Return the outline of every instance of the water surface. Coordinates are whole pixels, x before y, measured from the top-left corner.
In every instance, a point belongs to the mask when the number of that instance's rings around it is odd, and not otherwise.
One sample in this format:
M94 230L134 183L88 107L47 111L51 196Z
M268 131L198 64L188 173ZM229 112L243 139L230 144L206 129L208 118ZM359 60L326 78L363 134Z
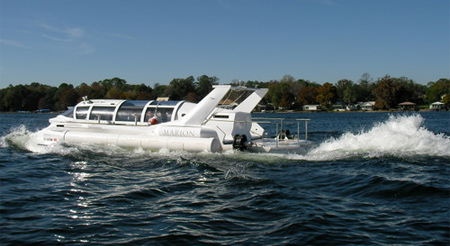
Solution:
M87 244L102 245L307 245L450 245L450 112L422 112L418 114L359 113L273 114L255 114L255 117L311 118L309 139L316 144L305 153L262 154L233 151L224 153L194 153L166 151L154 152L90 146L55 146L37 153L33 151L34 133L48 125L49 114L0 114L0 212L0 245L83 245Z

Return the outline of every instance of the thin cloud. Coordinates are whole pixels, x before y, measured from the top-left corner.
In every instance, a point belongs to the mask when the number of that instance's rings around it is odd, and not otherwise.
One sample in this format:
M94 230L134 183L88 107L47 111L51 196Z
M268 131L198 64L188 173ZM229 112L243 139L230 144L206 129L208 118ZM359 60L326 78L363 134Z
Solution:
M84 43L83 43L77 47L77 53L82 54L80 55L85 55L90 54L95 52L94 46L93 48L90 44Z
M19 48L25 48L29 49L30 47L23 44L19 42L11 40L1 39L0 40L0 44L6 45Z
M85 40L86 34L85 30L79 27L61 27L42 22L37 22L34 27L39 27L37 31L33 32L34 34L49 40L62 43L68 43L63 45L63 47L65 50L73 52L78 55L84 55L93 53L96 51L94 47Z
M66 41L64 42L73 41L81 38L84 36L85 32L82 28L76 27L68 27L62 28L50 25L46 23L38 23L37 26L41 28L43 32L40 33L41 36L55 41Z
M80 38L84 36L84 30L80 28L67 28L63 30L63 33L66 33L69 37L76 38Z

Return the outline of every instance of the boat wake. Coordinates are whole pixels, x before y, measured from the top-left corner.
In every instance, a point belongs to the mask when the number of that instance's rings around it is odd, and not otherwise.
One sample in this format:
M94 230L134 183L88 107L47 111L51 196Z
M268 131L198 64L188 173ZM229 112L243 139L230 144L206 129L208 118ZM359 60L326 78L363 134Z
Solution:
M332 138L327 140L311 150L305 155L286 155L286 159L297 159L315 161L346 159L356 157L374 158L385 156L401 157L418 156L427 156L450 157L450 137L440 133L437 134L430 131L423 126L424 119L419 115L399 116L391 115L386 122L376 123L371 129L354 133L348 132L337 138Z
M156 157L166 158L183 156L187 158L204 157L210 155L212 159L217 159L217 155L227 158L240 158L252 160L265 160L270 162L282 159L292 160L323 161L356 158L374 158L386 156L394 157L425 156L450 157L450 137L442 133L433 133L423 126L424 119L420 115L400 116L392 115L387 121L376 123L370 130L362 130L357 133L347 132L337 138L331 138L312 148L305 153L299 154L284 153L280 154L252 153L240 153L240 151L229 151L222 153L190 153L183 151L172 151L165 149L156 152L152 152L136 149L130 153L134 156L144 156L149 155ZM84 152L94 152L102 155L129 156L130 151L114 146L93 147L92 145L74 145L54 144L47 146L40 146L38 142L40 132L31 132L23 125L13 129L10 133L0 138L0 147L10 147L41 154L55 154L74 157Z

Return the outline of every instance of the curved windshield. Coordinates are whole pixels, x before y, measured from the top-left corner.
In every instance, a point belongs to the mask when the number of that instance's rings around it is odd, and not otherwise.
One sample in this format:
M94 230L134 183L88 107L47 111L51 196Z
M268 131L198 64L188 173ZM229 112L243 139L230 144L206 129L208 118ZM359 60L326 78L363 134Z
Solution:
M113 119L113 115L115 108L116 107L108 107L94 106L91 111L89 118L89 120L106 120L110 121Z
M81 119L85 120L87 116L90 106L84 106L80 107L78 107L77 106L76 111L75 113L76 119Z
M131 100L129 101L125 101L120 107L117 113L116 119L114 120L119 121L139 121L142 113L143 109L148 102L149 101L135 100Z

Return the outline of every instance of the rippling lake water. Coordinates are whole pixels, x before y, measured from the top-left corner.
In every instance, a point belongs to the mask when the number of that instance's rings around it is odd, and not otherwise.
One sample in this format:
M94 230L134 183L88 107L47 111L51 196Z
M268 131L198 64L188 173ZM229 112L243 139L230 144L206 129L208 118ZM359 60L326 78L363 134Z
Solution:
M315 145L303 153L262 154L233 151L224 153L151 152L87 146L56 146L39 153L32 152L34 132L47 126L51 114L0 114L0 245L104 245L381 245L450 245L450 112L422 112L413 114L387 113L254 114L257 117L311 118L309 139L314 141Z

